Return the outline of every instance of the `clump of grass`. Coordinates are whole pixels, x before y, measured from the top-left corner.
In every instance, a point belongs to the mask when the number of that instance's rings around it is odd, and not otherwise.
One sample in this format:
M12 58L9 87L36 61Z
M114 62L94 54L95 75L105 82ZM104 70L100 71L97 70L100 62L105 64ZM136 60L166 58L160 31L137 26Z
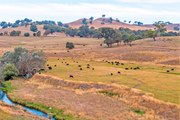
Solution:
M116 96L119 97L120 96L119 93L118 93L111 91L105 90L100 91L98 92L107 96L112 97Z
M143 115L145 114L145 111L138 108L132 108L131 110L137 114L142 116Z
M12 101L21 105L31 108L39 110L50 115L56 119L57 120L84 120L84 119L77 117L74 116L70 114L64 114L64 111L53 107L46 106L40 103L38 103L28 102L28 101L17 98L12 98Z
M12 86L10 81L6 81L8 82L2 82L1 87L0 85L0 90L1 90L6 93L11 92L14 90L14 87Z

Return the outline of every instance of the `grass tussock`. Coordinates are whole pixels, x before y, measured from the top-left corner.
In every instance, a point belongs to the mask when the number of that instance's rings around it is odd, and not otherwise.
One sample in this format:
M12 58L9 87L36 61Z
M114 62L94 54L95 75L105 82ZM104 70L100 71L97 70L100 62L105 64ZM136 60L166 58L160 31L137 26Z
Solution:
M11 84L11 82L9 81L5 82L2 82L2 84L0 88L0 90L1 90L6 93L11 92L15 89Z
M116 92L105 90L101 90L103 91L99 91L99 93L103 94L109 97L120 97L120 94Z
M132 108L131 110L138 115L139 115L143 116L145 113L145 111L141 109L137 108Z

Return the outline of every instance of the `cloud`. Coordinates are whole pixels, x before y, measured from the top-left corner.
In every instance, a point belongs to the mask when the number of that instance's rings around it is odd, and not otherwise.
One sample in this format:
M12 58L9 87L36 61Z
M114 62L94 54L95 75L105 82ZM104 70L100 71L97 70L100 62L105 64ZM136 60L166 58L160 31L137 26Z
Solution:
M180 3L180 0L115 0L117 1L127 3L146 3L149 4L147 3L152 4L167 4L176 3Z
M120 18L120 20L128 19L133 21L134 20L138 20L148 22L153 22L160 19L171 20L175 20L180 18L180 16L179 12L171 10L172 11L164 10L155 10L144 8L133 7L120 5L108 4L98 3L100 4L86 3L71 4L53 3L49 4L46 3L42 4L0 4L0 11L4 12L1 12L0 21L5 20L10 21L18 19L22 19L26 17L31 18L34 20L40 20L49 19L58 21L69 22L80 18L93 16L94 17L99 17L103 14L107 14L107 17Z

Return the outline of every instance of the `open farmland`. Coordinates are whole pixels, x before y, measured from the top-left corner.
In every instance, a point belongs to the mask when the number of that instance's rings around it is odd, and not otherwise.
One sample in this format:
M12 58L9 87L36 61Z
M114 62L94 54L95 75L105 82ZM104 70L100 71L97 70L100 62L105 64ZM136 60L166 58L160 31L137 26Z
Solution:
M43 50L47 59L46 67L47 67L46 71L37 74L32 78L24 82L20 79L11 82L15 89L12 93L8 93L11 99L19 100L20 102L27 101L42 104L64 111L63 115L74 116L67 119L106 119L108 120L112 118L116 120L120 117L126 119L126 118L133 119L133 118L140 119L168 119L177 120L180 101L179 95L180 75L179 51L180 53L180 37L164 37L160 38L155 42L151 39L134 41L132 47L123 44L119 46L114 45L114 48L107 48L99 45L103 43L102 39L85 38L58 37L7 37L0 37L0 53L1 55L7 51L12 50L16 47L20 46L32 50ZM66 42L73 42L75 46L74 50L67 50L65 47ZM156 106L163 108L156 111ZM53 70L48 70L49 65ZM147 101L144 103L140 103L143 101ZM165 109L169 109L166 111L162 111ZM165 116L165 114L169 114L169 116Z

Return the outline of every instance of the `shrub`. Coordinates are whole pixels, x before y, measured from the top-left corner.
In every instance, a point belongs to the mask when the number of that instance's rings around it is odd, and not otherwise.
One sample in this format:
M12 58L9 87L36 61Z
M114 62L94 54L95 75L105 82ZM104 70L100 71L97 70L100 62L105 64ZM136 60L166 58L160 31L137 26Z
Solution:
M75 47L74 44L75 43L69 42L66 43L66 48L71 49L73 49Z
M9 80L14 78L12 77L18 76L19 71L17 69L14 64L9 64L5 65L5 66L2 72L3 78L5 80Z
M14 30L10 32L10 36L19 36L21 33L21 31L16 31Z
M31 35L28 33L29 32L25 33L24 34L25 37L29 37Z

